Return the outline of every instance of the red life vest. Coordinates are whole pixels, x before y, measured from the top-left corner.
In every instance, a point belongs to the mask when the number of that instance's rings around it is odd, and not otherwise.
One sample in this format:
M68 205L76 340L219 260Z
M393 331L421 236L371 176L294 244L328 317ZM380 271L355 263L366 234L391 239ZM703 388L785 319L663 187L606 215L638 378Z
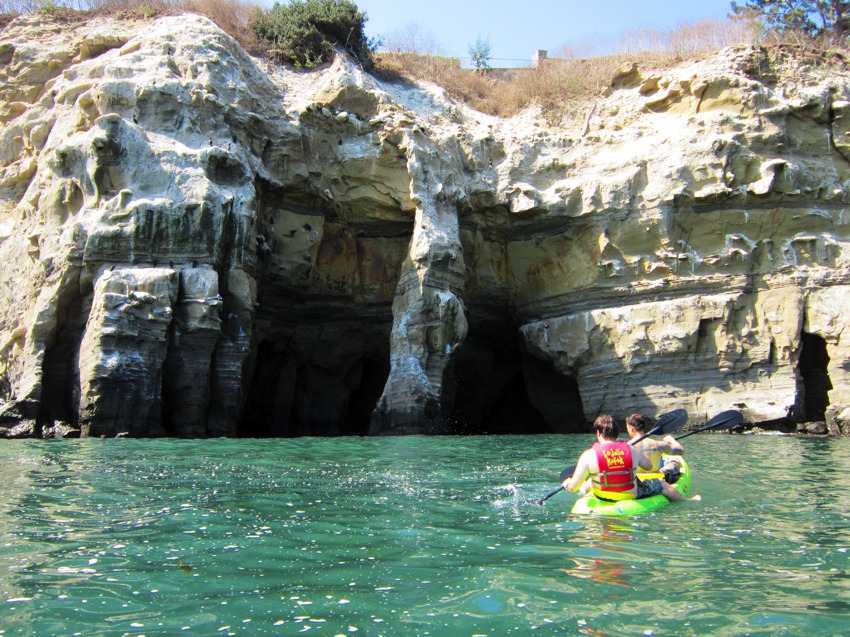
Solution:
M636 477L633 462L631 447L627 442L609 442L594 444L599 472L592 479L592 490L600 498L612 500L635 499L636 490Z

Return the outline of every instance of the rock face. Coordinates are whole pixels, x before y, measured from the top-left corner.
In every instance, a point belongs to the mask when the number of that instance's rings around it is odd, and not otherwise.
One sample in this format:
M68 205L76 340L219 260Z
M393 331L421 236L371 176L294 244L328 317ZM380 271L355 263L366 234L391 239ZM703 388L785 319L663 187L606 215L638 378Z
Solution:
M593 103L581 130L549 127L533 108L511 120L489 117L452 102L436 87L381 83L341 57L325 69L302 74L255 61L207 19L189 15L145 22L101 20L70 26L31 16L14 20L3 32L0 62L0 428L6 435L175 436L179 437L581 431L598 412L655 414L683 406L696 421L728 408L742 409L748 421L828 422L830 432L850 431L850 344L842 333L850 318L848 189L850 185L850 73L834 68L820 69L745 47L666 70L625 68Z

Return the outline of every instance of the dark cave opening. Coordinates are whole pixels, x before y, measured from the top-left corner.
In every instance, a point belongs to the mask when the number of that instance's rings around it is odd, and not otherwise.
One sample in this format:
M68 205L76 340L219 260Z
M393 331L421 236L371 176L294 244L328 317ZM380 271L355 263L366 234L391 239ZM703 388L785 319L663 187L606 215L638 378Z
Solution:
M300 325L265 333L255 352L243 413L237 428L239 437L274 437L368 435L372 414L381 396L390 371L389 342L390 324L368 324L361 323ZM549 363L534 358L524 351L518 326L509 320L490 320L471 323L467 337L446 372L444 382L444 418L438 433L457 435L569 433L587 430L577 383L554 369Z
M443 385L447 401L453 406L445 423L445 433L467 435L490 434L525 434L562 433L584 430L584 417L578 387L575 379L565 377L547 363L531 357L522 349L518 326L510 321L490 321L470 323L468 334L453 363L447 371L447 382Z
M79 388L78 354L86 323L88 309L83 307L83 298L74 290L75 286L70 286L61 293L57 309L57 327L53 344L46 349L42 366L42 388L36 420L40 427L48 426L57 421L63 421L72 426L78 425Z
M828 354L825 340L817 335L803 332L801 339L802 347L798 367L801 378L804 397L805 420L810 422L815 421L824 421L826 410L830 403L828 393L833 387L828 372L828 365L830 358Z
M64 421L73 426L77 421L77 407L76 400L78 381L75 366L80 339L70 334L69 330L63 327L57 336L57 342L46 351L43 363L42 392L37 419L40 426L48 425L55 421Z
M380 397L389 374L389 355L386 335L369 334L355 330L332 330L327 330L319 337L309 330L292 335L289 339L266 338L257 349L245 407L237 428L239 437L274 437L368 435L372 410Z

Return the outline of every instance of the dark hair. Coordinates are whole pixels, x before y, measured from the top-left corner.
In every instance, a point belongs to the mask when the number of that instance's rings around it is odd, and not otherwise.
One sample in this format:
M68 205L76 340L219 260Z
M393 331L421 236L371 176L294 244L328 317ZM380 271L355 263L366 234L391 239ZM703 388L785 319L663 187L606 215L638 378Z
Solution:
M644 418L639 414L633 414L628 416L626 420L626 425L633 427L637 432L641 433L645 433L647 424Z
M609 415L601 415L596 418L593 425L594 431L601 434L604 439L609 440L616 440L619 435L619 429L613 418Z

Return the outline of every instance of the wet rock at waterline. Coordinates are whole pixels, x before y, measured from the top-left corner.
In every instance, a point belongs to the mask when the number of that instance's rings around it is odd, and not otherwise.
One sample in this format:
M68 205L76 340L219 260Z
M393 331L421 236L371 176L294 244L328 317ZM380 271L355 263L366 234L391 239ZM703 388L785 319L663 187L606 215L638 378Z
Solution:
M740 409L751 423L826 421L827 432L847 432L850 425L849 347L842 332L850 317L846 208L850 175L850 74L840 68L821 69L753 48L737 48L661 71L631 65L571 125L551 126L534 107L509 120L486 116L454 102L435 86L380 82L343 58L314 72L293 72L252 58L209 21L190 15L147 21L92 20L84 24L54 24L44 17L20 17L5 28L0 85L0 402L0 432L8 436L267 436L432 433L521 433L582 431L595 413L657 413L684 406L696 422L728 408Z

